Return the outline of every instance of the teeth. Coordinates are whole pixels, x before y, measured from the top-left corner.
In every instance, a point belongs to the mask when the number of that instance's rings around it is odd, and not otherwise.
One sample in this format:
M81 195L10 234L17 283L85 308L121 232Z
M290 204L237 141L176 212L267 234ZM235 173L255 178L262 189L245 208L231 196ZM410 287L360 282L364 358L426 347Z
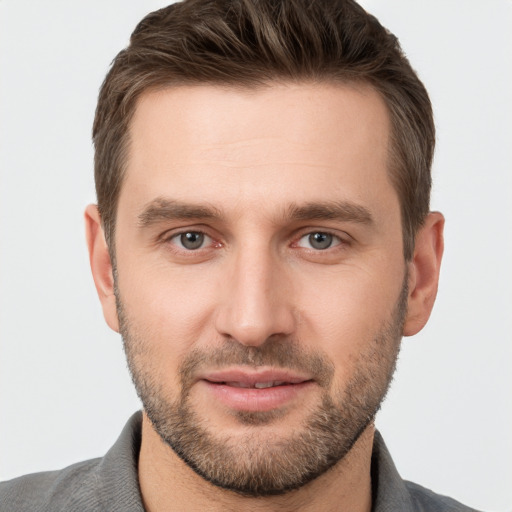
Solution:
M231 382L225 382L224 384L232 387L245 388L250 388L263 389L278 386L285 384L284 380L282 381L257 382L253 385L246 383L233 381Z
M272 382L259 382L254 384L254 387L258 389L268 388L273 386L275 384Z
M284 382L282 381L273 381L271 382L267 382L255 383L254 387L258 389L268 388L271 387L278 386L284 384Z
M238 382L226 382L226 385L234 387L243 388L251 388L252 386L246 383Z
M233 387L242 388L250 388L263 389L282 385L287 383L284 381L277 381L261 382L257 382L253 385L242 382L233 381L229 382L225 382L221 384Z

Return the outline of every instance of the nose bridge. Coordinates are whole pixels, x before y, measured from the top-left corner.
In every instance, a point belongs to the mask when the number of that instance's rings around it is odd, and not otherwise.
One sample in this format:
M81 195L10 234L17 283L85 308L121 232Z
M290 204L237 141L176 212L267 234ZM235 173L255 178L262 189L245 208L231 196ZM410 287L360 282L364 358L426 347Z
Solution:
M222 286L224 288L217 316L217 329L220 334L230 337L245 345L256 346L262 344L272 335L289 335L293 331L294 325L293 311L287 291L286 275L280 263L279 256L271 249L270 245L257 240L240 245L233 253L227 264L226 279Z

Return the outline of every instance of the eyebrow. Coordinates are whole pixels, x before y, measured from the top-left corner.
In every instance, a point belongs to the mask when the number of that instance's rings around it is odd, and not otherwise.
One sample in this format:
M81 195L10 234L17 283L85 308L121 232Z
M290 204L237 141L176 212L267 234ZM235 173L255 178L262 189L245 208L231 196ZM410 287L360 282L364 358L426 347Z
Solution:
M337 220L357 223L371 225L374 221L370 211L364 206L348 201L335 201L333 202L314 202L303 205L296 205L292 204L288 209L286 217L295 220Z
M138 222L140 227L147 227L160 221L173 220L184 220L188 219L192 220L221 218L222 214L218 209L210 205L201 205L185 203L175 200L159 197L147 204L138 216Z
M335 220L371 225L374 221L370 211L365 207L349 201L330 201L328 202L312 202L302 205L292 204L287 207L282 217L284 221ZM224 217L221 211L212 205L206 204L193 204L167 198L159 197L147 204L138 216L139 226L144 228L163 221L172 220L203 220L220 219Z

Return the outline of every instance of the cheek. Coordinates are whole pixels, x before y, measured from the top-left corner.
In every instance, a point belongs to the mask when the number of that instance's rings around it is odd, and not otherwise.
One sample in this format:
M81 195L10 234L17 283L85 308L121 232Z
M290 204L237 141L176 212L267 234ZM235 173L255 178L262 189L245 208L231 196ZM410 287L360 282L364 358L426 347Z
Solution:
M330 273L322 277L316 275L314 279L303 279L295 292L300 302L300 328L299 339L304 343L323 351L335 365L337 372L347 378L360 354L370 347L383 328L392 318L395 306L400 293L403 276L399 271L377 276L359 267Z
M169 371L169 366L177 367L179 363L203 337L211 313L215 286L207 286L208 282L203 279L200 272L180 269L174 271L168 268L146 266L137 270L133 264L118 268L118 280L119 292L130 323L130 329L137 333L137 337L143 341L156 365L161 365Z

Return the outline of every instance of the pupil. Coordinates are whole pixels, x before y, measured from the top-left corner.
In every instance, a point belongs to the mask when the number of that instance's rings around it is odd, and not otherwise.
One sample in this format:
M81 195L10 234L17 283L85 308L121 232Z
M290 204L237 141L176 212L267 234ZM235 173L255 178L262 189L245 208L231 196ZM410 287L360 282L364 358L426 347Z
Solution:
M309 240L312 247L316 249L325 249L329 248L332 243L332 235L325 233L317 232L309 236Z
M182 234L180 238L181 238L181 242L184 247L188 249L195 249L200 248L204 240L204 236L202 233L194 232L188 232Z

